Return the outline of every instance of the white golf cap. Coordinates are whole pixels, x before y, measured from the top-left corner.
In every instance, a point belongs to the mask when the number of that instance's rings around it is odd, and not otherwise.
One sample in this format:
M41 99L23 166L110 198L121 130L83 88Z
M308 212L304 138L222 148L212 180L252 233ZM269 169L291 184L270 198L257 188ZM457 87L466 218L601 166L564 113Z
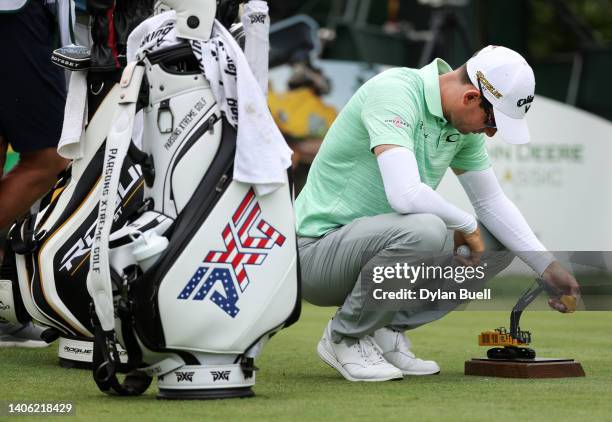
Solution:
M516 52L505 47L489 45L481 50L467 62L467 69L468 75L473 85L478 87L479 83L485 98L492 104L497 128L504 141L511 144L524 144L530 141L529 133L525 116L533 101L535 90L535 77L532 69L523 57Z

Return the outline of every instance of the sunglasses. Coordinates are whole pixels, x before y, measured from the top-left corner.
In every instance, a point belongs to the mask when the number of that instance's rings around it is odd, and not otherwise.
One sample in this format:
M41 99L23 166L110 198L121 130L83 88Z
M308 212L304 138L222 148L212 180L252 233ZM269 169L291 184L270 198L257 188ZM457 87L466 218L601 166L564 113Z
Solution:
M496 129L496 124L492 104L485 98L482 87L481 82L479 77L478 80L478 86L480 91L481 99L481 106L485 112L485 121L484 123L486 128L492 128Z

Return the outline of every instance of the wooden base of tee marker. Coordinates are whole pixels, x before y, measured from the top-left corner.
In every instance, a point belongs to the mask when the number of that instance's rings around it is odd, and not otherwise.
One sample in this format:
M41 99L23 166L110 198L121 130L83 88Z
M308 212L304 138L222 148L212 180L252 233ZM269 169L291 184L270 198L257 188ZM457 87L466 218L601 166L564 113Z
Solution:
M557 378L584 377L585 373L580 363L570 359L544 358L506 360L482 358L475 358L465 362L465 375L511 378Z

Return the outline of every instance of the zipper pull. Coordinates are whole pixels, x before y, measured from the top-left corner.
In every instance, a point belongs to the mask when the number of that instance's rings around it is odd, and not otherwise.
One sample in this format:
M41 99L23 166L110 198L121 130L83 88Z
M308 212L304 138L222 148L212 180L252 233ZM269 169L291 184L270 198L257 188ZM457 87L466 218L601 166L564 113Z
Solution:
M213 115L209 117L208 122L208 131L210 134L214 134L214 124L215 124L217 120L216 115L213 114Z

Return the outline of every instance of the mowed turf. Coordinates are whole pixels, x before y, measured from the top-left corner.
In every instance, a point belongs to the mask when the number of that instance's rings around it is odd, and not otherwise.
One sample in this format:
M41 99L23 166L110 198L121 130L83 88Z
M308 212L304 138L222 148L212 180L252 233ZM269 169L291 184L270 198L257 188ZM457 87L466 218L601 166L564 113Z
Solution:
M318 308L305 304L301 320L295 325L277 335L267 346L257 365L261 368L255 388L256 398L239 400L167 402L155 399L156 389L153 385L144 396L135 398L108 397L97 390L88 371L62 369L57 365L56 346L42 350L0 349L0 401L72 401L76 406L76 416L68 420L158 421L179 420L327 420L414 421L467 420L471 421L510 420L612 420L612 312L580 312L570 315L542 311L525 313L520 325L534 333L533 346L541 357L570 357L581 361L587 374L585 378L535 380L517 380L463 376L464 360L483 354L485 350L477 345L476 336L480 331L507 324L508 312L455 312L441 320L410 332L416 354L439 362L443 372L437 376L408 378L401 381L378 383L349 383L316 356L315 348L324 326L335 310L331 308Z

